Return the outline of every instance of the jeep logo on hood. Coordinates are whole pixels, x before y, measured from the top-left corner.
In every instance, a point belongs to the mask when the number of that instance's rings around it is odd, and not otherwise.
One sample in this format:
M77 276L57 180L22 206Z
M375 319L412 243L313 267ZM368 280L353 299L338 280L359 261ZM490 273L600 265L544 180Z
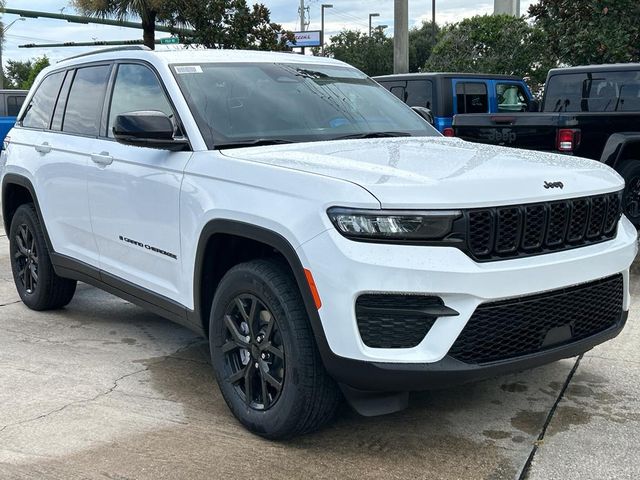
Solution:
M549 189L558 188L562 189L564 188L564 184L561 182L546 182L545 180L544 187L545 189Z

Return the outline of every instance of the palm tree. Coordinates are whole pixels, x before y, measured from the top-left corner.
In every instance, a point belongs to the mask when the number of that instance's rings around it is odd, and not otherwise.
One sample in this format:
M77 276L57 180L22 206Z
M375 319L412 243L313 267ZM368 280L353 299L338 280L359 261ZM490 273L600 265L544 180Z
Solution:
M72 0L72 3L75 8L87 15L102 17L114 16L120 20L124 20L132 16L137 16L141 18L143 30L143 41L146 46L152 49L155 49L155 26L157 18L166 2L165 0Z

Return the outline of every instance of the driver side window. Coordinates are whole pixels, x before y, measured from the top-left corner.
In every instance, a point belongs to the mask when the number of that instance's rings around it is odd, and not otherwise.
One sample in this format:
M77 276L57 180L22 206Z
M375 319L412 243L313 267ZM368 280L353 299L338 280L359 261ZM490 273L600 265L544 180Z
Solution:
M173 118L174 112L155 73L146 66L138 64L119 64L113 91L109 116L108 136L113 138L113 126L118 115L138 111L159 111Z

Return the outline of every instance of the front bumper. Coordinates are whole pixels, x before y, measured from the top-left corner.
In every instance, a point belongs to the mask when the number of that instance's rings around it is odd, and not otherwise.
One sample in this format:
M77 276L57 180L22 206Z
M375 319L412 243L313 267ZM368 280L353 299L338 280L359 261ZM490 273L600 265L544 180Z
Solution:
M338 382L362 391L391 392L418 391L444 388L495 377L501 375L530 369L563 359L579 355L606 341L616 337L624 327L629 313L624 311L619 321L614 327L596 335L560 347L548 349L540 352L503 361L477 365L467 364L448 356L437 362L425 364L410 364L367 362L348 359L334 355L325 362L328 370Z
M525 369L581 353L617 335L624 325L623 318L615 328L578 342L536 354L491 364L469 365L450 358L447 354L478 306L483 303L527 296L589 282L620 273L624 279L623 311L629 310L629 268L637 253L637 234L635 228L623 216L616 238L608 242L547 255L486 263L476 263L456 248L389 245L353 242L332 229L302 245L298 252L304 265L312 271L323 305L318 313L326 341L320 342L324 361L331 374L340 381L354 387L381 390L428 388L473 380L510 371ZM354 307L356 299L363 293L398 293L440 296L446 306L458 311L460 316L439 318L419 345L413 348L388 349L368 347L363 343L358 330Z

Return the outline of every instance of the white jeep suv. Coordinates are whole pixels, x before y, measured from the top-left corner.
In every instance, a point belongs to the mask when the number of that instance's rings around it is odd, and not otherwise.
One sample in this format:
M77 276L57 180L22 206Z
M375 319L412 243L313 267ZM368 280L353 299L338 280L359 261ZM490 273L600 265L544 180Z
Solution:
M121 48L73 58L46 69L37 79L2 152L2 205L16 287L25 305L36 310L62 308L72 300L77 280L92 284L199 332L209 338L213 368L224 398L237 418L252 431L269 438L288 437L318 428L332 417L343 395L360 412L369 416L398 410L407 403L408 392L464 382L539 365L582 353L620 333L629 310L629 268L636 255L636 230L621 213L622 179L609 167L590 160L474 144L443 137L399 99L354 68L332 59L282 54L232 51L180 51L156 53L139 48Z

